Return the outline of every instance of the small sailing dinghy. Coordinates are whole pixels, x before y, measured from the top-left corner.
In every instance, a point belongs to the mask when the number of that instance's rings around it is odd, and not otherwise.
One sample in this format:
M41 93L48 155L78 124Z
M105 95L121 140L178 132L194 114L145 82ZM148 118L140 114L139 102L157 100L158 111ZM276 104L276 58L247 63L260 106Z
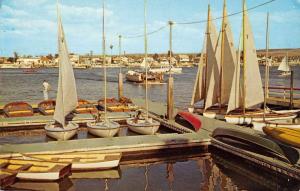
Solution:
M103 13L102 38L103 36L102 45L103 56L104 76L104 96L105 94L104 101L104 121L100 121L100 117L99 113L96 121L87 123L88 131L90 133L96 136L103 137L112 137L116 135L119 132L120 126L117 122L111 121L107 118L107 86L106 67L106 62L105 43L105 30L104 26L105 20L104 15L105 17L105 11L104 6L105 8L104 0L103 1Z
M58 37L59 59L59 74L57 96L56 101L56 105L53 118L57 122L53 123L49 123L45 125L46 134L51 137L58 140L67 140L73 137L77 132L79 125L73 122L69 121L73 111L78 106L77 100L78 100L77 96L75 79L71 62L70 61L67 46L63 29L61 17L57 2L58 31Z
M53 181L58 180L65 177L70 175L71 173L71 164L69 163L64 163L60 162L60 163L45 161L40 161L21 159L14 159L8 158L10 159L1 158L0 161L1 170L3 169L9 172L16 173L16 177L19 179L28 180L32 180Z
M285 56L282 60L278 68L278 72L279 71L283 72L279 75L283 76L287 76L291 74L291 70L289 65L288 62L288 56Z
M144 37L145 55L145 59L144 57L145 65L145 76L146 74L145 83L145 96L146 114L143 116L141 111L136 111L138 112L136 117L134 118L130 118L126 120L129 129L135 132L140 134L151 135L155 134L158 131L160 124L158 121L156 121L149 117L148 104L148 65L147 56L148 58L147 51L147 33L146 14L146 0L144 2Z

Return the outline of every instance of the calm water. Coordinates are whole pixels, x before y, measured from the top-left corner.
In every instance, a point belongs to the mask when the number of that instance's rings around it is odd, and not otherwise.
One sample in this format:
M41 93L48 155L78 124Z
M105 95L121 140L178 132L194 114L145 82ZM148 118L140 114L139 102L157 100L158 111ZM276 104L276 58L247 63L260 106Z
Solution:
M217 152L212 152L204 157L199 152L198 156L184 156L180 159L158 161L154 163L140 163L131 165L123 164L117 169L109 171L99 172L93 177L88 178L88 173L83 173L79 174L80 178L75 178L65 179L61 182L47 183L17 182L10 190L15 190L114 190L127 190L134 191L147 190L151 191L168 190L188 191L199 190L288 190L300 190L299 183L291 182L277 175L273 175L232 156ZM39 69L37 73L33 74L24 74L22 69L0 69L0 104L16 101L24 101L37 103L43 99L42 88L42 84L43 80L48 80L52 87L49 97L55 99L58 71L57 69ZM85 70L75 70L76 81L77 85L78 97L89 100L97 100L103 97L103 80L102 69L89 69ZM182 108L187 107L190 102L193 88L194 79L196 75L197 68L184 68L182 75L174 75L175 81L175 86L174 90L176 106ZM2 144L12 142L19 143L49 141L45 136L41 136L41 131L37 131L12 133L0 135ZM166 85L152 85L149 89L149 96L151 100L156 101L165 102L166 98ZM143 85L132 84L124 82L124 94L128 97L139 97L143 98L145 89ZM108 77L109 97L117 97L117 91L118 83L117 74L120 69L108 69ZM279 77L276 68L271 68L271 85L289 86L289 78ZM300 87L300 71L299 67L294 67L295 79L295 87ZM80 132L78 138L93 138L87 137L86 132ZM261 73L264 73L263 68L261 68Z

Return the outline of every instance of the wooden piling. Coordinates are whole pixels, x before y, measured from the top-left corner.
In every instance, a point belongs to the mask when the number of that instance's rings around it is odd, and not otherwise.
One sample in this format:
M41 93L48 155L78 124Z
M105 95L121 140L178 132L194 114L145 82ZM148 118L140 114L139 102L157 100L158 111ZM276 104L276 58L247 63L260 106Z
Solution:
M118 76L119 77L118 82L118 98L121 99L119 98L123 97L123 79L121 71Z
M174 78L170 76L168 80L168 84L167 99L167 117L169 120L173 119L173 117L174 103L173 94Z
M294 89L293 91L294 87L293 75L293 71L291 71L290 82L290 109L294 108L293 107L293 95Z

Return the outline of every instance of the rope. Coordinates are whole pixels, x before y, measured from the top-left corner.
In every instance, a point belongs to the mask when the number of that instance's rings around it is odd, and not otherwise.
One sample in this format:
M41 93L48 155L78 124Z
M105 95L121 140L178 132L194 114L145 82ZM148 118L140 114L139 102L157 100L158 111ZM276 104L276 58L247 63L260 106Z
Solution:
M174 24L181 25L197 24L201 23L205 23L208 21L206 20L197 20L199 21L182 22L174 22ZM269 1L262 3L247 9L246 11L254 10L255 9L271 3L277 0L269 0ZM127 35L122 35L123 38L126 39L140 38L144 36L144 34L138 34L134 35L130 35L126 36ZM161 31L167 27L168 27L168 21L167 24L151 32L147 33L147 35L151 35L157 33ZM239 12L232 13L227 15L227 17L229 17L243 13L243 11L239 11ZM223 19L223 16L218 17L210 20L212 21L216 20Z

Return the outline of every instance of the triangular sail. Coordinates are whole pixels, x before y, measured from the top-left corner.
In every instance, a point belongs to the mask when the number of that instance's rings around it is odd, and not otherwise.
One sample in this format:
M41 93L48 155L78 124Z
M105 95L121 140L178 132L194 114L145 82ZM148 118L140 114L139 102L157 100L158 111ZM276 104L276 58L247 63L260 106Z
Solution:
M236 56L236 64L233 75L231 88L230 93L227 110L227 113L231 111L241 107L242 101L242 96L241 89L242 91L240 80L240 68L241 64L240 61L242 45L242 39L241 41L242 36L242 32L240 36L240 37L238 50Z
M203 99L204 99L205 93L205 84L204 77L205 79L204 70L204 57L205 59L204 55L206 54L206 43L207 39L206 38L206 34L205 37L201 54L198 66L198 69L195 81L192 97L191 104L192 106L199 101ZM207 32L206 30L206 32L205 35Z
M290 66L288 64L287 59L288 58L284 57L281 62L281 63L278 68L279 71L288 72L290 71Z
M207 79L208 85L206 99L205 105L205 109L210 108L213 104L217 103L219 85L220 79L219 81L220 69L220 60L219 62L220 54L220 47L218 42L219 38L217 34L215 25L213 23L210 14L209 16L209 21L208 19L209 28L207 37L206 52L207 58L206 56L207 62L207 75L208 73Z
M246 58L246 65L245 72L246 70L245 83L245 91L246 91L244 95L246 96L245 103L245 108L247 108L252 107L261 103L263 103L264 99L264 95L263 90L261 77L259 67L254 40L253 34L251 28L250 22L248 16L247 11L245 11L245 32L244 36L245 40L245 44L244 46L245 50L243 50ZM246 6L245 4L244 10L246 10Z
M224 16L223 20L224 24L223 23L224 28L223 41L223 54L222 73L222 88L221 92L222 98L222 105L227 104L228 104L233 78L234 73L236 64L236 51L234 47L234 42L232 33L230 25L228 20L226 7L224 7Z
M68 50L66 42L63 28L61 18L59 11L58 9L58 38L59 60L59 71L58 88L57 92L56 105L54 115L54 119L58 122L64 127L65 125L65 117L77 107L77 95L75 79L71 62L70 62Z

